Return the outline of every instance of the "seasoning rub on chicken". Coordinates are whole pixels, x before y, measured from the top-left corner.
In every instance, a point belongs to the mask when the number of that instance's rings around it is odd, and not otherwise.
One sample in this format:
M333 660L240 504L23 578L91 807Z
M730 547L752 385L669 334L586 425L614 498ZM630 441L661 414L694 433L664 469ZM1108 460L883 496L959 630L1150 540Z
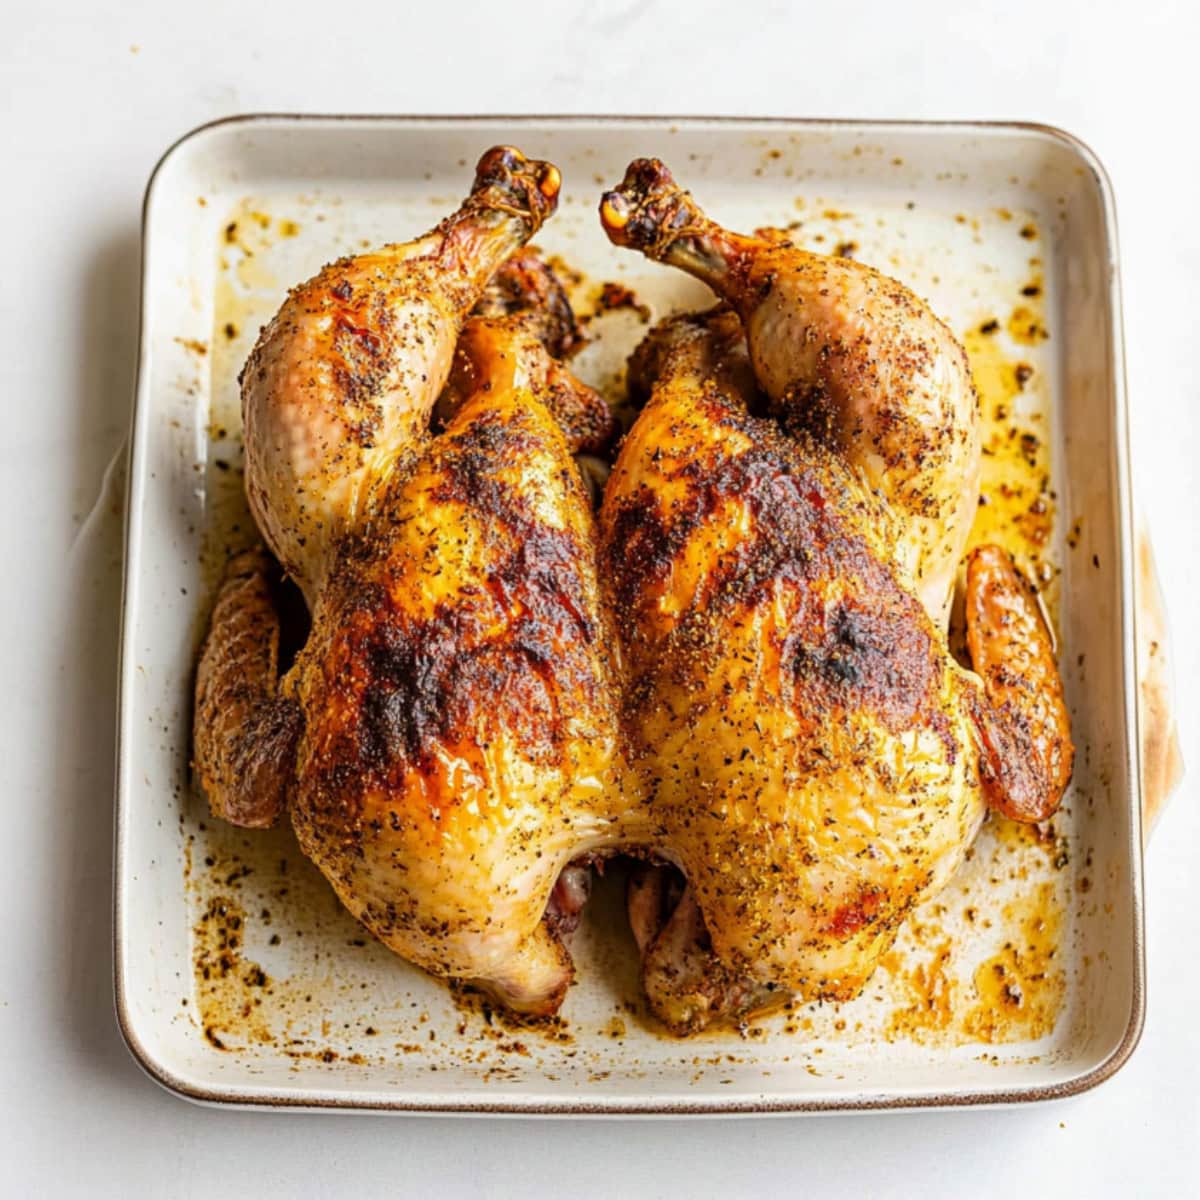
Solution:
M292 292L252 353L243 376L247 494L269 548L303 588L311 609L312 633L286 677L275 680L278 619L264 600L263 559L240 560L222 591L198 671L195 760L214 811L242 824L269 824L285 806L300 843L353 914L391 949L432 972L481 983L513 1009L540 1014L557 1008L573 972L559 932L570 916L557 901L582 902L577 889L555 889L561 873L576 856L639 839L637 813L624 796L609 621L598 600L592 508L554 410L582 443L593 442L608 418L602 402L554 362L522 315L466 319L494 275L555 208L558 170L499 147L485 154L464 207L418 241L335 263ZM454 380L435 435L429 417L454 367ZM243 732L231 736L231 711Z
M473 982L524 1014L555 1012L574 974L566 940L587 897L588 863L621 852L637 857L628 904L651 1008L677 1034L743 1015L782 996L844 1000L858 994L909 913L948 881L990 807L1023 821L1052 814L1070 777L1073 751L1051 640L1032 591L1003 551L981 546L967 558L965 612L972 671L948 652L945 619L979 492L978 406L962 350L944 325L905 286L855 262L807 254L780 237L741 237L710 221L657 160L638 160L600 206L609 239L701 277L722 303L658 323L630 359L629 388L641 411L619 448L596 514L576 456L610 453L616 426L607 405L564 362L579 335L562 287L526 243L555 209L561 180L555 167L500 146L484 154L465 204L422 239L335 262L293 291L260 337L242 375L247 497L266 544L230 562L198 665L194 763L215 814L250 828L288 816L300 843L353 914L393 951L437 975ZM293 664L281 664L278 567L300 585L311 629Z
M663 911L663 881L642 875L630 895L650 1003L679 1032L758 1006L773 993L843 1001L858 994L909 912L948 881L974 837L988 803L1019 819L1040 820L1056 807L1071 771L1068 722L1047 629L1008 557L991 546L975 552L968 573L969 640L983 679L960 667L948 651L943 616L978 489L977 405L962 355L945 327L904 287L853 261L819 258L784 243L738 236L711 222L657 160L638 160L600 206L608 237L703 278L730 306L661 323L634 353L630 380L649 399L620 452L601 510L602 580L634 676L626 714L664 855L682 870L688 886L673 911Z

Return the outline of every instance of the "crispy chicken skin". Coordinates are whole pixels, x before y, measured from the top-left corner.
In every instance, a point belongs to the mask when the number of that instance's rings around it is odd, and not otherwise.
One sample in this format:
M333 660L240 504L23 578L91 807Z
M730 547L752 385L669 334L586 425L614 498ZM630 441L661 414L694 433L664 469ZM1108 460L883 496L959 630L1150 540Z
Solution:
M584 340L564 286L537 249L527 246L509 256L493 276L474 308L472 315L491 318L521 316L554 359L563 360L581 346Z
M890 515L837 454L803 433L785 437L775 423L749 414L737 315L720 311L660 324L637 358L658 370L655 385L617 460L601 510L601 575L633 675L626 713L636 764L646 777L661 853L682 868L710 941L721 994L741 1003L756 995L755 984L814 998L847 999L858 993L914 903L944 884L960 862L984 814L974 716L980 687L948 654L944 638L893 563ZM712 1013L712 998L681 1002L674 985L694 964L656 961L652 944L644 981L659 1015L681 1032L702 1025ZM670 921L660 937L678 937Z
M390 948L435 973L478 982L514 1009L543 1014L557 1007L573 973L562 939L587 891L580 867L559 876L575 857L643 836L625 792L609 629L597 595L593 514L571 450L607 438L611 424L600 398L571 377L548 353L574 331L569 311L552 311L553 279L526 257L493 275L554 208L559 184L556 169L502 147L485 153L465 206L419 241L333 264L294 291L261 337L243 375L248 496L269 545L306 593L313 621L307 643L282 681L278 680L278 618L271 608L264 555L236 561L219 597L199 666L194 746L197 770L215 812L241 824L268 824L286 804L301 845L353 913ZM428 429L433 407L448 380L438 435ZM492 316L463 321L480 299Z
M370 493L426 436L430 410L447 376L461 325L499 266L537 230L556 205L561 176L551 164L528 162L511 148L497 147L485 154L478 165L474 187L462 207L421 239L335 262L292 292L260 337L242 373L247 497L268 545L312 605L341 534L354 527L370 504Z
M504 320L481 319L464 333L463 346L483 384L465 399L408 477L392 482L362 534L346 538L314 617L314 633L299 660L295 686L306 717L292 817L302 847L326 874L346 905L389 947L437 974L485 982L513 1009L539 1013L556 1008L571 977L570 958L542 917L559 874L576 856L621 844L637 834L622 785L615 685L608 650L613 641L598 599L591 508L562 433L523 369L522 329L506 342Z
M610 239L697 276L737 311L743 322L756 377L786 427L807 433L838 453L878 491L899 519L896 562L907 570L922 601L940 625L947 618L953 585L975 512L981 453L978 402L964 350L945 326L906 286L854 260L808 253L779 238L748 237L728 231L709 219L657 159L632 162L621 185L601 199L601 220Z
M609 448L618 428L608 404L596 391L579 381L555 355L564 346L569 346L574 319L568 307L569 326L556 310L555 293L559 286L545 264L522 255L516 262L506 263L497 274L498 283L511 297L513 289L523 286L526 308L513 306L507 314L495 315L500 306L492 302L496 289L490 288L460 337L449 378L435 410L438 421L446 423L466 396L488 386L516 386L517 379L534 388L566 439L571 453L597 454Z

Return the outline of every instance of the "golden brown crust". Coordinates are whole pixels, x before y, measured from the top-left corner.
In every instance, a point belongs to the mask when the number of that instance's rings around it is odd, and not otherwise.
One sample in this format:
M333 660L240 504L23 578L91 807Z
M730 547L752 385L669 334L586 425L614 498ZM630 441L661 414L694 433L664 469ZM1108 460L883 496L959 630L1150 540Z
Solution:
M689 373L707 382L718 391L738 398L748 411L765 412L765 403L759 392L740 320L732 309L722 303L704 312L678 314L660 321L641 341L630 356L627 373L627 386L632 400L642 404L649 398L657 381L667 375Z
M527 248L510 256L493 278L460 337L451 374L436 413L444 423L462 401L486 379L495 387L523 373L558 423L573 454L603 455L615 439L619 426L605 399L567 370L562 361L583 343L564 285L538 251Z
M893 556L938 624L946 617L953 583L974 517L981 454L977 399L963 347L920 298L898 281L852 259L809 253L783 239L742 236L711 221L659 160L635 160L619 187L603 197L600 217L611 240L694 275L737 310L744 325L755 374L775 413L791 428L819 440L864 477L900 519Z
M334 262L294 290L260 336L241 376L246 453L246 488L249 505L269 547L313 604L336 541L356 523L373 485L398 452L416 450L427 437L430 412L447 377L460 325L502 262L532 236L555 207L560 179L552 164L526 159L510 147L495 147L481 158L472 190L459 209L422 238Z
M280 696L278 668L280 625L271 590L272 563L260 548L240 554L228 563L199 662L195 687L194 766L214 815L244 827L261 828L273 825L285 808L295 768L295 748L301 722L296 704Z
M529 327L551 356L562 360L579 347L583 340L566 289L552 268L535 248L527 247L510 256L493 277L473 311L472 316L499 318L525 315L530 318Z
M608 404L598 392L580 380L562 364L551 362L547 368L546 385L543 402L561 430L573 454L604 455L610 450L619 431L619 424Z
M792 703L807 736L814 737L848 711L869 712L894 733L936 721L942 666L938 644L920 605L844 515L851 485L828 457L812 449L807 456L777 434L771 423L756 419L715 398L698 401L695 415L711 429L748 438L749 448L707 465L694 460L663 469L663 482L685 487L688 499L666 515L653 496L640 492L611 504L603 561L617 613L628 613L674 575L685 548L721 511L736 503L747 513L747 527L726 555L712 560L687 631L688 653L702 654L714 644L705 627L729 618L740 605L750 608L783 591L791 598L790 626L777 651L788 672Z
M983 747L980 766L985 793L992 808L1013 819L1032 823L1049 818L1057 808L1072 774L1074 753L1063 689L1054 655L1052 640L1032 589L1005 550L991 544L976 548L968 558L965 611L968 647L974 669L982 677L986 699L977 705L977 722Z
M857 993L915 902L943 882L961 859L982 814L965 700L972 688L947 655L944 640L893 566L888 515L838 457L805 436L785 437L773 422L751 414L756 397L732 313L718 311L663 323L634 357L633 376L652 396L623 444L601 510L601 574L632 677L625 715L660 833L657 845L683 868L712 947L683 935L696 927L684 909L670 937L653 936L653 913L634 913L655 956L644 977L665 1019L679 1029L742 1012L767 985L813 998L846 999Z
M470 567L471 580L416 620L411 616L408 598L387 585L392 558L409 555L411 547L375 537L349 540L335 587L337 618L326 669L348 740L328 744L322 758L332 786L338 779L354 777L362 788L401 786L409 771L432 771L439 747L507 732L531 761L559 766L567 716L559 702L559 689L570 689L590 704L600 691L595 652L600 623L586 579L590 548L573 529L556 529L541 521L527 498L497 477L497 464L542 453L544 433L513 413L483 412L451 427L434 448L437 477L421 499L432 511L485 513L488 521ZM382 528L398 525L396 509L385 502L377 520ZM435 805L453 807L457 798L452 794L430 798Z
M355 914L388 945L435 973L472 979L523 1012L550 1012L560 1003L573 971L560 937L571 921L559 871L579 855L627 837L609 630L596 586L593 521L581 478L547 406L546 352L517 317L471 319L464 340L461 391L448 424L407 472L395 474L378 496L371 520L344 541L314 619L314 634L299 663L297 688L308 718L293 819L301 843Z
M545 327L540 312L517 309L509 315L492 317L476 316L468 321L459 339L450 375L437 407L437 417L444 425L465 401L483 387L492 389L528 387L553 417L573 454L597 454L603 452L615 437L618 426L610 407L600 394L573 375L566 366L551 355L545 344Z

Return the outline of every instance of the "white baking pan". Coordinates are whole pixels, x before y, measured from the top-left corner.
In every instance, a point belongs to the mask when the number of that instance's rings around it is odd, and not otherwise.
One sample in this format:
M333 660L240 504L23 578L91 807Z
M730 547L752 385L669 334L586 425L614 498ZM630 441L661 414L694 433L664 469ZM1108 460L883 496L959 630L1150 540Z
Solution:
M250 117L201 128L170 149L152 177L145 208L141 356L130 476L119 740L116 921L117 1012L130 1049L151 1074L179 1094L211 1102L420 1111L656 1114L812 1111L1012 1102L1076 1094L1113 1074L1136 1046L1144 1011L1140 813L1126 420L1112 199L1102 170L1087 148L1052 128L1010 125L568 118L435 119ZM480 151L500 141L557 162L565 178L564 202L537 242L584 273L575 297L586 313L602 281L621 282L657 315L707 299L696 283L608 245L594 215L599 192L637 155L660 155L716 218L736 227L791 226L798 242L854 255L906 280L969 342L992 430L991 529L1041 571L1057 626L1079 757L1065 808L1042 835L990 820L959 878L917 914L859 1001L774 1013L739 1030L682 1041L663 1036L640 1008L632 943L622 920L619 867L604 882L573 948L580 974L554 1031L519 1029L383 951L342 910L286 832L242 833L209 819L188 778L192 669L223 555L253 534L240 493L236 374L258 331L292 285L338 254L423 232L463 196ZM633 306L597 314L576 369L615 396L622 361L645 327ZM1029 492L1003 503L997 491L1009 466Z

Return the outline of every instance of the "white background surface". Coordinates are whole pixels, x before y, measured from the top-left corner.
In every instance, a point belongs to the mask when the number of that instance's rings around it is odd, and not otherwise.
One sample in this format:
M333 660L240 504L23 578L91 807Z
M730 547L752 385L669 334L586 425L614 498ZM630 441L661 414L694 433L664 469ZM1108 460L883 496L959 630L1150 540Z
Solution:
M0 275L1 557L9 578L0 591L0 676L6 685L0 736L9 853L0 876L0 1194L355 1196L810 1194L849 1186L862 1195L1194 1195L1200 1168L1200 909L1192 886L1200 842L1200 662L1198 501L1200 238L1198 10L1194 4L1007 3L988 15L960 3L688 4L560 2L543 18L530 5L455 3L408 8L397 0L310 5L128 2L6 5L0 55L0 225L6 250ZM244 110L407 112L623 112L817 116L1022 118L1057 123L1088 140L1111 171L1120 218L1137 500L1151 521L1173 618L1184 751L1196 768L1159 826L1148 854L1149 1015L1142 1046L1117 1078L1083 1098L1025 1110L844 1118L630 1123L463 1121L209 1111L176 1100L142 1077L119 1040L110 1000L111 777L118 561L95 532L120 520L105 502L80 534L128 423L136 339L139 205L146 177L165 146L198 122Z

